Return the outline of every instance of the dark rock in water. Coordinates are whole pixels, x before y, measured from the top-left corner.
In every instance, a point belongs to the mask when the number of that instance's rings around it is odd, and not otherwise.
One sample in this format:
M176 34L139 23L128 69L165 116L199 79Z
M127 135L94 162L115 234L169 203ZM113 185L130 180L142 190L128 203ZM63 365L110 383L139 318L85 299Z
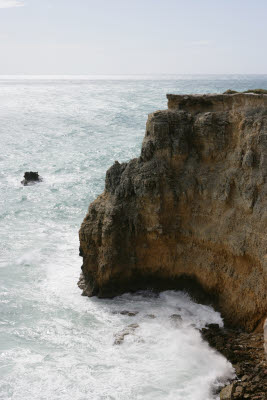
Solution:
M27 181L38 181L40 179L39 176L38 172L34 172L30 171L31 172L25 172L24 177Z
M33 183L40 182L42 180L38 173L39 172L35 172L29 171L31 172L25 172L24 175L24 179L20 182L25 186Z
M213 323L207 325L208 329L213 330L215 332L220 330L220 328L219 324Z
M117 314L126 315L132 317L138 314L138 312L137 311L133 311L124 310L120 311L114 311L113 314Z
M175 321L181 321L182 319L181 315L177 314L173 314L170 316L170 320L171 319Z
M182 318L181 315L177 314L172 314L170 317L170 318L177 328L178 327L180 326L182 322Z
M155 319L157 317L153 314L147 314L146 317L151 319Z
M131 317L136 315L139 313L137 312L130 311L126 310L124 310L119 313L122 315L124 315L131 316Z

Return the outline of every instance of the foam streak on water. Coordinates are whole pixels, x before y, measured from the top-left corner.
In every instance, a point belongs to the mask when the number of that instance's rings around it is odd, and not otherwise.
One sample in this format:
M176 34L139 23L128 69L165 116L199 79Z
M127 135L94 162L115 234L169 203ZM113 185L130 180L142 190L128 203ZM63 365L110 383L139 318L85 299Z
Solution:
M202 341L198 329L211 322L222 324L220 315L207 306L197 305L184 293L164 292L157 298L144 293L122 296L112 300L91 299L80 296L80 291L76 285L80 271L81 260L78 256L78 229L90 202L103 190L105 171L116 160L125 161L139 154L148 113L166 106L165 93L221 92L229 88L240 90L258 87L267 88L266 76L228 77L134 77L67 77L63 79L10 77L0 80L0 135L1 141L0 166L0 399L26 400L153 400L207 400L213 398L211 387L219 383L221 377L231 377L232 369L229 363ZM20 182L26 170L37 170L43 178L43 182L29 187L23 187ZM130 324L138 324L119 346L113 344L117 334ZM122 310L138 312L135 316L121 315ZM174 313L180 316L171 318Z

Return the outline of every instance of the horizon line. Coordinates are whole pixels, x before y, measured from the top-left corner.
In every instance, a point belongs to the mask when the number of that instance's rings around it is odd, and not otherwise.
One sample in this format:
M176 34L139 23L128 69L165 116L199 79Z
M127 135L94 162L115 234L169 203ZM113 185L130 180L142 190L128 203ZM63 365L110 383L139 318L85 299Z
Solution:
M217 77L232 76L260 76L267 77L267 74L261 73L124 73L120 74L114 73L101 74L92 73L88 74L0 74L0 79L87 79L91 77L96 78L119 77L151 77L155 76L170 77L180 77L207 76Z

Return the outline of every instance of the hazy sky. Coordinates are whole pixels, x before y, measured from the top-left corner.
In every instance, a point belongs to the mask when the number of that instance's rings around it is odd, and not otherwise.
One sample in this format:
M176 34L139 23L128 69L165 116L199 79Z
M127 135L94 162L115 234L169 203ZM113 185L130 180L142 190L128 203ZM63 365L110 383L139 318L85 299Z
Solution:
M46 0L0 0L0 74L117 74L160 73L267 73L267 0Z

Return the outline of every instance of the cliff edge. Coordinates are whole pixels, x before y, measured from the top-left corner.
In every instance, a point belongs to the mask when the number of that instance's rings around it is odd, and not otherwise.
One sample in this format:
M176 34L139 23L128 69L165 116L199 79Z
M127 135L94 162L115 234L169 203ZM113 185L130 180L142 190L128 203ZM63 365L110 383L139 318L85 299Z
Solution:
M229 324L251 331L262 323L267 313L267 94L240 94L215 95L168 95L168 109L149 114L140 157L127 163L115 163L107 172L104 192L92 203L80 229L80 253L83 258L82 274L79 284L84 294L89 296L110 297L126 291L148 288L186 288L201 292L215 304Z

